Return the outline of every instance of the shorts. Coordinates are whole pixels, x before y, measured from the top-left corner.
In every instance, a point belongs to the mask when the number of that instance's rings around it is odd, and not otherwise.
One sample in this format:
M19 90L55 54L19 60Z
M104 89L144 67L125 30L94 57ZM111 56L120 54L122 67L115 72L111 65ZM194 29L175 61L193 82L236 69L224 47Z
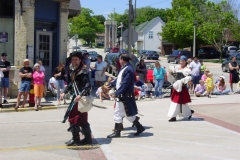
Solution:
M29 92L31 87L31 81L22 81L19 89L19 92Z
M229 83L233 84L231 83L238 83L239 79L238 73L230 73L229 82Z
M207 87L206 90L208 92L212 92L214 88L215 87Z
M1 78L1 82L2 88L9 88L9 78Z
M192 83L195 84L199 84L200 76L192 76Z
M42 84L34 84L34 93L35 97L43 97L44 85Z
M103 71L102 70L100 71L96 71L95 74L95 81L99 81L102 82L106 81L106 75L104 74L103 76L101 75Z

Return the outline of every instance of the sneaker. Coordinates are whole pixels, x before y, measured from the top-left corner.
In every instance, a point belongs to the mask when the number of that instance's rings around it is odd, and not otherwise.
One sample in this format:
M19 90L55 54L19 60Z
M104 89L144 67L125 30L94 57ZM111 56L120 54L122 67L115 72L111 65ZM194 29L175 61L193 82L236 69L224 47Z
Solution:
M140 95L138 98L139 102L141 99Z
M211 98L210 94L209 96L208 94L208 98Z
M4 104L8 104L8 102L5 98L3 102Z

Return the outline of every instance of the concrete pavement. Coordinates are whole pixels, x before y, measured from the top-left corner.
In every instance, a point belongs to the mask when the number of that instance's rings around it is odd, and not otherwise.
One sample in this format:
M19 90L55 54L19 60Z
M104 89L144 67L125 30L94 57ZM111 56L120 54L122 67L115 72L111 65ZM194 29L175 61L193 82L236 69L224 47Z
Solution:
M114 125L113 118L113 101L105 101L101 102L96 99L94 103L105 107L108 109L102 109L94 107L89 113L89 120L93 134L101 149L97 148L90 150L75 150L64 148L64 142L70 138L71 134L66 131L68 124L62 124L61 122L66 109L62 108L58 108L54 110L45 110L37 112L18 112L0 113L0 135L1 139L0 144L0 160L6 160L13 159L24 160L33 159L40 160L44 159L48 160L57 159L117 159L121 160L144 159L208 159L239 159L240 155L240 136L239 132L222 127L205 121L206 116L211 117L235 125L235 129L240 129L240 123L239 118L240 104L239 95L228 95L224 96L213 96L213 98L202 97L198 98L193 97L190 106L196 113L193 118L189 120L178 118L177 122L169 123L167 114L170 103L170 98L141 101L137 101L138 108L141 114L140 121L147 130L138 137L134 137L133 134L137 130L131 127L131 123L124 119L124 131L121 133L123 138L107 139L106 136L111 133Z

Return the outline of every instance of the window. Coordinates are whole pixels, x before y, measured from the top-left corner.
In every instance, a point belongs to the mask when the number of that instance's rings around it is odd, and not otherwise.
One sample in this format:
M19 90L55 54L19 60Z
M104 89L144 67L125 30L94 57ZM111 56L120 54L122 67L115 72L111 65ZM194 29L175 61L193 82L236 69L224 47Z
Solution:
M149 31L149 39L153 39L153 31Z
M0 17L13 17L14 15L14 0L0 0Z

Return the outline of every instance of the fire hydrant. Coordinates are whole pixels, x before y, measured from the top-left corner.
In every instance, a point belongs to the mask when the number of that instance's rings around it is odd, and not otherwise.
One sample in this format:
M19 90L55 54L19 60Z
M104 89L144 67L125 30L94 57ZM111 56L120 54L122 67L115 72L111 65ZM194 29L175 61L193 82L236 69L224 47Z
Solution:
M29 94L29 107L34 107L35 105L34 96L35 98L34 91L34 86L35 85L31 84L31 88Z

